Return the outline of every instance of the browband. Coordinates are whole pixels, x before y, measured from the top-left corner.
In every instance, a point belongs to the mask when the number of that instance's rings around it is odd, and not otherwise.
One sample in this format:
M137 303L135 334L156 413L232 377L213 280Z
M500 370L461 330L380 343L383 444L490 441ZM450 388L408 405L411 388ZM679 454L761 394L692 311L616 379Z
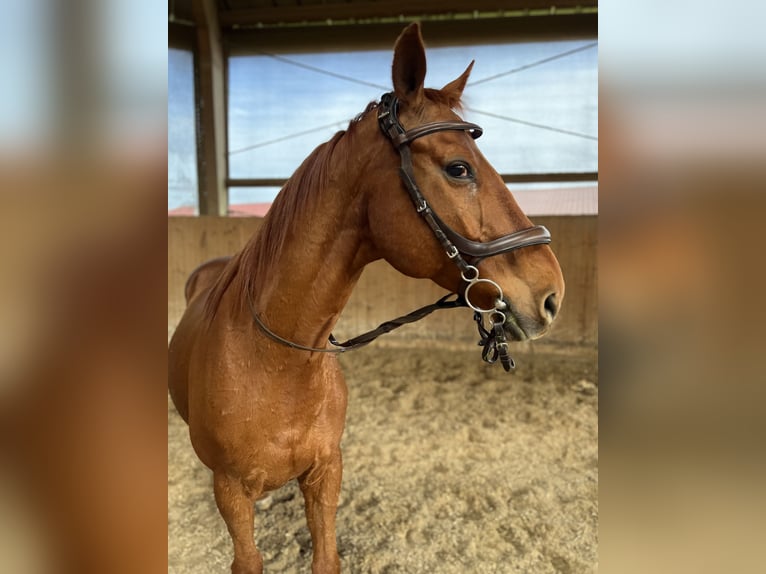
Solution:
M483 129L474 123L445 121L446 122L435 122L422 125L402 133L397 133L391 138L395 146L399 147L402 145L410 143L416 139L423 136L440 131L448 130L467 131L472 138L476 139L483 134Z

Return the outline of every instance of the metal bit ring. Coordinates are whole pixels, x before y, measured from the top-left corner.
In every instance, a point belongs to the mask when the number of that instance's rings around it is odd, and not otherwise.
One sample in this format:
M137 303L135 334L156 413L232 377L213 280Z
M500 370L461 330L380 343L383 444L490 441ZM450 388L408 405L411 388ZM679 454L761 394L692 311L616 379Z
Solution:
M483 308L476 305L471 302L469 295L470 290L479 283L485 283L494 287L498 292L498 296L496 300L503 300L503 294L502 290L498 284L492 280L475 278L474 280L470 281L464 292L463 296L468 306L475 311L482 313L488 313L499 312L495 306L488 308Z

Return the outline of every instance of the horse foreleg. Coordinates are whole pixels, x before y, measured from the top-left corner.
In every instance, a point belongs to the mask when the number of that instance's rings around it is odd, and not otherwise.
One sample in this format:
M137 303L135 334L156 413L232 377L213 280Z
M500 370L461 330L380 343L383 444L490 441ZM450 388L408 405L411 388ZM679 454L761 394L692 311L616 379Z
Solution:
M226 524L234 545L234 558L231 568L233 574L263 574L263 561L254 541L254 514L252 498L240 479L232 477L224 473L214 472L214 485L215 499L220 512Z
M303 493L307 520L312 539L313 549L312 574L338 574L340 570L340 562L337 550L335 530L335 523L342 476L342 460L339 448L329 461L323 461L316 465L299 479L300 486Z

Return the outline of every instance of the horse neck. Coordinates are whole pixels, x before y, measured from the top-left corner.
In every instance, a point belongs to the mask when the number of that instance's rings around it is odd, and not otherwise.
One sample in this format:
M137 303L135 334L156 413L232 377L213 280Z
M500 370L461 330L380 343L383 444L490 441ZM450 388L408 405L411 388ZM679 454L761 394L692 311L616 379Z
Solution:
M251 294L256 312L277 334L303 345L323 347L365 265L374 258L366 244L366 212L363 193L358 185L364 160L350 150L346 135L325 145L334 144L324 169L328 175L310 189L288 189L290 193L310 194L310 198L302 207L291 212L288 221L284 217L285 202L275 203L269 216L273 219L265 221L260 237L255 238L251 250L246 249L242 267L249 276L244 277ZM283 240L275 249L266 234L284 232ZM298 179L310 186L316 179L304 175Z

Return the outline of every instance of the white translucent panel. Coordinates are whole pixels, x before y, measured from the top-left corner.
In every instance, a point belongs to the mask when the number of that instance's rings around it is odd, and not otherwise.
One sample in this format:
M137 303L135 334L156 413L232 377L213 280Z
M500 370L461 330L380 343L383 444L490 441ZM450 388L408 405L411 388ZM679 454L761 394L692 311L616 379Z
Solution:
M196 137L196 120L194 92L194 69L192 52L184 50L168 49L168 210L191 206L195 211L198 207Z
M544 173L597 171L597 55L595 46L512 74L502 75L488 81L482 80L525 65L547 59L593 43L580 41L519 44L505 56L504 46L497 47L503 58L487 58L489 65L486 74L478 59L474 75L476 84L466 88L466 118L483 126L486 132L478 144L495 168L502 173Z
M349 121L382 93L381 89L361 85L303 68L266 56L231 58L229 64L229 168L231 178L259 178L288 177L317 145L331 138L334 133L347 127ZM364 52L355 54L326 54L314 57L304 55L288 57L297 62L309 62L314 65L348 75L359 74L360 66L373 53Z
M441 87L459 75L473 59L476 63L464 99L466 106L465 118L485 127L485 134L477 143L500 173L597 172L597 52L595 40L582 40L451 47L429 49L426 86ZM383 50L346 53L263 55L231 58L229 64L229 164L231 178L263 178L288 177L317 145L325 141L390 87L391 51Z

